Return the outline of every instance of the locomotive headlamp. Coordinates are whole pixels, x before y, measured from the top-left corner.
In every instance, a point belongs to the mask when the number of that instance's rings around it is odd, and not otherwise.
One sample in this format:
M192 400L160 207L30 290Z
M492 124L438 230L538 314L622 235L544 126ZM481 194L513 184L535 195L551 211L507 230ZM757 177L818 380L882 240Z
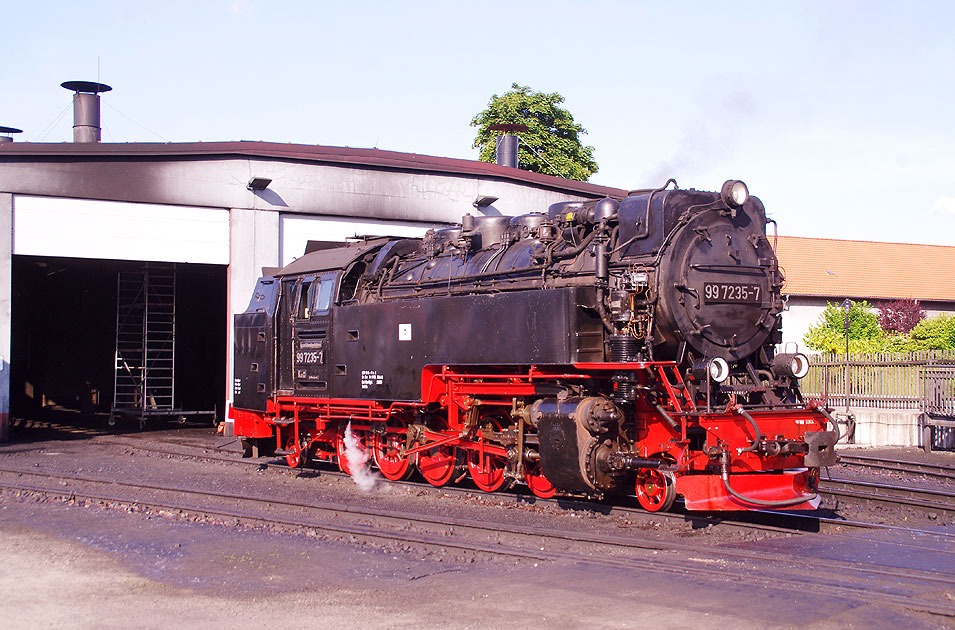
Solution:
M745 204L749 197L748 189L744 182L737 180L728 180L723 185L721 191L721 199L726 205L732 208L740 208Z
M803 378L808 374L810 366L808 357L801 353L786 353L775 356L773 362L772 371L778 375L797 378Z
M722 358L717 357L712 359L695 362L692 368L694 378L699 381L705 381L708 376L710 380L719 383L725 381L728 376L730 371L728 363Z

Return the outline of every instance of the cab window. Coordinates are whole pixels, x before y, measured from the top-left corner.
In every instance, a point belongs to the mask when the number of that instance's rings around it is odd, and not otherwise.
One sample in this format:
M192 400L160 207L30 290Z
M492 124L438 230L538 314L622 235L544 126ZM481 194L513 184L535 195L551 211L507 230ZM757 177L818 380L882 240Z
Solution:
M315 312L327 312L330 306L335 280L335 276L324 276L320 281L319 286L314 304L314 308Z
M295 304L296 304L295 315L297 319L309 319L311 312L310 305L314 298L315 288L318 284L313 277L302 279L298 285Z

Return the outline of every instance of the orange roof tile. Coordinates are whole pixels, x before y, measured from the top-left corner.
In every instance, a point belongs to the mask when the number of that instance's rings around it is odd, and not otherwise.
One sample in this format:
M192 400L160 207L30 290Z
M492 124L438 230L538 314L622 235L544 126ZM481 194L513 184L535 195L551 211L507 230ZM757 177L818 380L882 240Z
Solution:
M813 296L891 299L907 299L955 301L955 247L943 246L779 236L776 254L787 278L784 294Z

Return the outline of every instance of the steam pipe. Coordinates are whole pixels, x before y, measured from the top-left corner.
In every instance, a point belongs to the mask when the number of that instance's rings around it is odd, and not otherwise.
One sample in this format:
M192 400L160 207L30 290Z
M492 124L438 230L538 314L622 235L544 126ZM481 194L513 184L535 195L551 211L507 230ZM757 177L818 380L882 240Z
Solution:
M523 273L531 271L539 271L547 268L550 264L542 264L510 269L503 271L498 270L464 275L454 276L450 280L456 283L479 278L499 275L503 273L512 274ZM591 242L596 234L596 230L585 237L579 246L561 252L552 256L549 262L561 260L579 255ZM430 279L422 281L410 281L391 283L392 287L413 286L425 286L443 284L449 283L447 279Z
M606 293L606 288L602 286L598 286L596 289L596 309L605 330L611 335L616 334L616 332L610 322L610 319L604 304Z
M666 469L670 468L670 462L658 459L651 459L638 457L631 453L618 452L611 455L612 467L616 470L626 470L646 468L653 469Z
M680 430L679 424L675 421L661 405L658 403L654 406L658 412L669 425L672 429L679 432Z
M606 244L606 240L600 240L595 247L595 275L597 282L605 287L609 280L608 261Z
M599 230L595 229L582 240L578 246L552 255L551 260L553 261L557 261L577 256L587 248L596 236Z

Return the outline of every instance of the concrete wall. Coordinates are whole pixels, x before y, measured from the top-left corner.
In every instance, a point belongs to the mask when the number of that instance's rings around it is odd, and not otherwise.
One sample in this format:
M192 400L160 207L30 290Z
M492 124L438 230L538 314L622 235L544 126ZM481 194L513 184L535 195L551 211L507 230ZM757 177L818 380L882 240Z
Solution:
M803 338L811 325L815 324L826 307L827 300L823 298L815 298L791 296L788 303L788 308L782 315L782 331L783 337L782 346L789 348L783 351L792 351L792 344L796 345L800 351L807 352Z
M921 447L921 432L919 420L920 412L916 410L899 410L877 409L858 407L850 407L850 412L855 418L856 425L854 442L851 446L843 439L839 446L880 447L896 446L903 447ZM837 410L836 417L841 420L845 417L845 408Z
M0 441L7 441L9 434L11 324L11 314L12 298L11 294L12 272L13 195L0 193Z
M264 209L317 215L427 222L457 222L465 212L478 213L471 205L479 196L499 197L490 213L511 215L546 210L549 204L560 201L599 198L599 194L583 194L536 184L462 174L420 171L416 172L259 158L137 159L127 156L107 160L89 159L50 162L18 156L16 162L0 161L0 191L18 194L220 208ZM266 191L247 191L246 184L252 176L272 179Z
M244 312L249 303L257 280L261 275L262 268L280 266L280 216L278 212L263 210L231 209L230 214L230 262L227 274L227 303L228 307L226 327L227 332L226 357L227 374L225 399L229 405L233 399L233 382L234 376L233 355L234 337L233 314ZM226 434L232 436L232 421L226 418Z

